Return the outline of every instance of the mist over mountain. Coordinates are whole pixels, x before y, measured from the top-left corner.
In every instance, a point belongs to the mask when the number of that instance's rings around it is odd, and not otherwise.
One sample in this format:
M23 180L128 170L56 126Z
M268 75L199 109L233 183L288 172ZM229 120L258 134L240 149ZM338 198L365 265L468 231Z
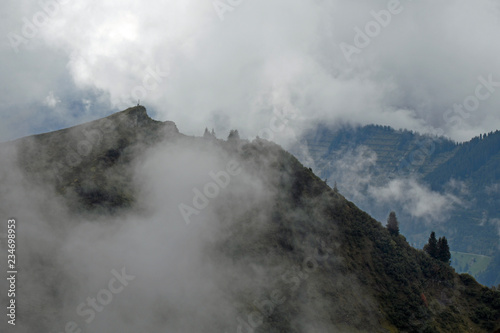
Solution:
M489 332L500 328L500 293L479 284L469 275L456 273L449 265L411 247L403 235L391 235L383 225L362 211L338 192L278 145L262 139L241 140L235 131L227 140L217 139L217 134L195 137L181 134L174 123L151 120L141 105L102 119L59 131L28 137L0 144L0 215L16 218L18 277L16 328L1 320L1 332L398 332ZM1 261L6 262L6 247L2 241ZM0 299L4 305L8 297L1 293ZM3 281L0 287L6 291L7 282Z
M458 271L469 272L485 285L498 285L500 281L500 223L500 186L500 131L486 133L462 143L457 143L446 138L420 134L407 130L395 130L387 126L370 125L361 127L340 127L333 129L321 125L307 133L291 151L312 166L315 172L332 186L336 183L341 192L379 220L384 221L391 210L397 211L401 221L401 232L407 237L409 242L420 249L425 244L432 230L449 238L452 251L458 252L452 258L452 263ZM458 259L463 255L466 262ZM482 265L483 260L488 264Z
M236 127L250 137L271 124L273 112L293 109L297 120L289 125L298 133L313 122L343 122L361 124L380 123L430 134L438 128L455 140L468 140L475 135L500 128L500 88L499 44L491 42L500 38L498 19L500 8L496 0L457 1L366 0L362 1L274 0L233 1L168 0L143 4L133 0L90 0L78 3L64 0L20 1L0 2L0 12L9 14L2 18L0 29L4 43L0 43L0 52L3 87L0 91L0 141L67 127L109 115L141 100L148 105L148 111L156 120L175 120L185 134L196 135L206 126L225 133ZM471 100L477 91L480 100L461 110L455 106ZM279 135L282 145L290 137L284 132Z

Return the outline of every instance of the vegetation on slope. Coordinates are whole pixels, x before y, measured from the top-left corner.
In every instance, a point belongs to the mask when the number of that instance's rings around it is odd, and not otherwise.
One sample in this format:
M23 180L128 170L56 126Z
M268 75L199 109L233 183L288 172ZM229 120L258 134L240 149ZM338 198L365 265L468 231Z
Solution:
M235 306L243 313L262 312L263 318L257 329L268 332L300 332L312 329L348 332L489 332L500 327L500 292L479 285L471 276L458 274L448 265L409 245L404 236L391 232L330 187L294 157L275 144L258 139L250 143L234 136L228 141L186 137L179 134L174 126L152 122L143 117L142 109L133 108L112 118L116 128L108 133L80 163L73 165L63 164L58 170L59 178L52 171L64 158L63 146L79 144L68 136L66 130L26 139L17 142L22 149L19 158L25 166L25 171L33 180L51 182L73 207L74 213L117 214L117 209L134 210L136 192L130 184L130 167L141 154L135 150L137 142L147 145L161 144L165 140L169 142L187 142L197 147L216 147L241 162L244 169L265 190L255 197L226 194L214 199L214 209L224 232L206 253L208 259L213 253L226 265L240 265L248 271L248 277L234 276L225 291L240 300ZM258 300L273 295L282 300L273 309L260 307ZM244 198L246 210L236 212L233 207ZM103 123L98 121L88 125L87 130L99 129ZM98 194L87 195L94 189Z
M363 153L366 163L361 176L368 183L348 194L356 196L357 203L379 219L384 218L389 210L397 210L402 220L400 227L403 234L407 236L411 243L419 247L424 245L430 232L434 230L446 235L452 250L467 253L500 257L497 221L500 215L500 131L492 132L475 138L468 142L457 144L445 138L427 136L404 130L395 130L387 126L370 125L356 128L343 127L333 131L321 125L304 137L304 141L315 164L315 170L323 179L328 178L330 182L337 182L341 191L349 190L350 184L342 184L342 179L335 179L339 163L352 163L351 159L342 162L346 155L353 154L363 148ZM382 187L393 179L416 179L422 186L426 186L444 196L452 195L461 200L445 216L424 218L412 215L404 206L397 203L386 204L377 202L377 193L367 193L368 188ZM495 264L498 260L493 260L486 272L477 275L481 282L487 285L496 285L500 283L500 266Z

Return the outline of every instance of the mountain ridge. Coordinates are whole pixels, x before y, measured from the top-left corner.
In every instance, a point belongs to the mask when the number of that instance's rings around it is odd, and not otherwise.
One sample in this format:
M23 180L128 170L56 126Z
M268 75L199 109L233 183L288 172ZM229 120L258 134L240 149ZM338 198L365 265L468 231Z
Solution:
M109 123L104 119L72 131L73 138L56 133L17 142L18 160L25 182L50 187L69 212L61 217L43 206L39 219L50 218L46 226L33 235L66 232L67 236L53 243L63 264L49 256L55 251L39 252L37 238L29 238L27 229L18 230L21 244L32 244L34 250L26 249L21 257L25 288L20 291L21 304L39 303L35 290L42 289L47 310L22 307L25 332L36 329L56 330L59 319L51 316L65 308L75 308L81 298L73 298L62 286L74 286L79 274L90 274L87 267L106 260L115 265L125 260L121 253L139 252L138 258L150 258L145 260L126 261L129 269L141 272L131 284L129 294L115 295L134 302L125 306L119 299L111 304L114 310L102 314L101 319L87 327L88 333L106 330L125 332L170 330L215 332L227 329L265 331L307 332L313 330L352 332L445 332L453 331L488 332L500 328L500 292L482 286L466 274L459 275L449 266L410 246L403 235L392 236L385 227L329 186L296 158L274 143L261 139L250 141L238 139L217 140L181 135L171 123L165 125L146 119L142 109L135 107L114 117L112 130L106 131ZM196 221L186 226L177 209L179 203L192 200L194 189L201 189L211 201L201 208ZM243 170L241 176L229 178L215 193L209 175L212 171L219 175L228 161L237 161ZM27 228L38 224L22 210L13 211L14 205L0 206L2 213L16 214ZM92 253L94 247L107 249L95 257L78 257L79 252ZM78 163L68 163L68 145L82 160ZM0 192L6 203L19 200L17 193ZM78 144L87 141L92 143L92 149L78 151ZM58 273L56 280L46 279L53 271ZM0 167L0 176L8 175L10 171ZM124 325L114 318L127 318ZM216 300L220 309L210 309ZM150 322L144 323L143 315L149 316ZM30 184L25 192L34 192ZM88 293L83 287L82 298ZM216 287L203 288L208 283ZM16 183L9 186L28 186ZM120 317L112 317L115 310Z

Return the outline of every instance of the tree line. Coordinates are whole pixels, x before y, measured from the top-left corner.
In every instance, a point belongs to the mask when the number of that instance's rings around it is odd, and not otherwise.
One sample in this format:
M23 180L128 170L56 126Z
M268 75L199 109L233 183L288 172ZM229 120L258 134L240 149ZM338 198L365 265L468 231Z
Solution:
M434 231L432 231L429 238L428 243L424 247L424 251L428 253L432 257L446 263L449 263L451 256L449 247L447 239L444 236L437 239Z
M434 258L446 263L450 263L451 255L450 250L447 239L443 236L436 240L436 235L434 231L432 231L429 238L428 243L423 247L424 251ZM388 217L386 227L390 234L394 236L399 236L399 223L396 216L395 212L391 211Z

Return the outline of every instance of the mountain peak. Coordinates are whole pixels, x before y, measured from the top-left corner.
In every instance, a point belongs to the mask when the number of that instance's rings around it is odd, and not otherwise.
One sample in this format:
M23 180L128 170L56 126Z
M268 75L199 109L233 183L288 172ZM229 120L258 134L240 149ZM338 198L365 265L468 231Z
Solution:
M109 167L118 163L120 156L126 156L133 146L140 144L147 146L168 138L180 135L175 123L171 121L158 121L149 117L144 106L135 106L106 117L68 128L23 138L16 140L11 143L17 150L17 158L29 176L44 182L54 182L57 188L61 189L72 186L75 179L85 178L77 174L83 170L91 169L90 164L98 162L98 166Z
M134 128L152 128L157 129L162 126L166 132L179 133L179 131L176 125L173 121L158 121L153 119L149 116L145 107L141 105L136 105L138 106L131 107L119 112L117 112L103 119L114 121L113 122L114 125L119 127ZM98 123L101 120L97 120Z
M133 116L142 117L146 117L150 119L151 119L147 113L147 111L145 107L141 105L136 105L138 106L131 107L123 111L117 113L122 113L125 115L135 117Z
M164 331L188 321L193 314L182 309L205 308L224 299L223 305L195 322L206 332L221 332L226 327L240 331L275 331L300 332L313 330L352 332L490 332L500 327L500 293L480 285L469 275L459 275L447 264L411 247L403 235L392 235L382 225L329 187L293 156L274 143L259 139L236 146L232 142L191 137L174 132L175 123L152 120L141 105L86 124L17 141L17 165L12 156L0 154L0 175L2 179L0 210L17 218L26 226L23 244L30 244L21 260L29 285L40 289L39 294L20 293L19 312L27 313L25 327L35 332L41 323L47 323L43 330L56 330L61 322L51 314L80 307L81 295L65 296L63 286L86 284L89 278L87 267L134 267L131 262L121 262L130 249L140 257L156 255L147 261L141 280L148 282L148 273L164 267L152 299L131 283L131 297L118 304L116 315L130 318L130 326L135 332L142 329L142 313L136 317L129 307L120 308L119 304L150 304L143 312L157 313L158 331ZM204 285L209 281L210 287L188 295L189 302L184 304L185 294L176 291ZM22 307L32 300L49 305L44 311ZM92 276L91 284L99 285L103 278L101 269ZM67 261L74 267L84 266L80 272L67 271ZM168 267L181 268L173 281ZM112 325L113 317L100 319L101 325ZM94 248L102 249L102 255L93 262ZM190 324L181 331L201 331ZM191 215L200 217L184 228ZM64 259L49 262L53 253ZM176 250L182 257L168 255ZM61 272L54 280L52 271ZM120 329L105 329L110 332L124 331ZM83 283L74 279L83 275Z

